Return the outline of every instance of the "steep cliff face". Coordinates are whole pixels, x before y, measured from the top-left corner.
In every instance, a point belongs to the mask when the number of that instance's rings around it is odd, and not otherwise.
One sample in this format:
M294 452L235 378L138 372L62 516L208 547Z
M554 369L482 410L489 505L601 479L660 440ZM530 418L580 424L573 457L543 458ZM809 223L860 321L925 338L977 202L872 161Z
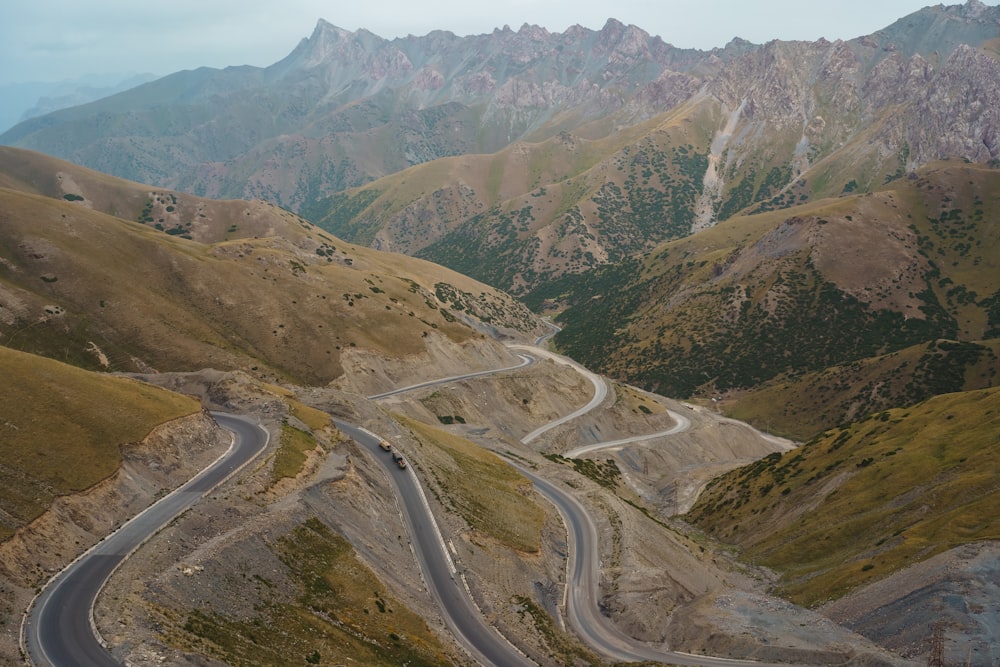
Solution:
M774 42L731 63L707 87L725 109L741 109L738 121L727 133L737 138L725 147L724 163L729 167L728 190L736 205L719 204L718 217L723 218L771 193L752 188L749 198L739 192L740 181L747 178L758 187L761 172L751 173L742 165L790 167L788 180L779 186L794 188L797 177L812 182L809 192L812 196L838 195L852 179L864 189L938 159L958 157L981 163L998 158L997 132L1000 127L1000 64L994 54L962 43L947 53L905 55L862 39L851 42Z

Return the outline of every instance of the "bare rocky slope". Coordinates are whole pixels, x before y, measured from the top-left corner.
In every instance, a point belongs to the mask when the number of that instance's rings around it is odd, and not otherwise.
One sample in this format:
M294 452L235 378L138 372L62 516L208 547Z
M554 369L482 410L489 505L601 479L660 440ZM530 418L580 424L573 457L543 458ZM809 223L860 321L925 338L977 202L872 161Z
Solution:
M712 414L619 386L598 410L525 448L517 439L541 423L585 404L594 388L571 368L541 361L529 367L373 401L331 387L294 389L297 399L357 423L389 438L407 457L428 489L428 498L479 609L521 650L542 665L600 661L564 628L559 618L565 574L566 536L556 513L528 489L521 504L543 510L537 551L512 549L494 529L454 506L468 496L447 473L454 460L482 447L515 456L574 488L595 516L601 536L603 605L615 623L632 636L676 649L769 660L904 664L866 640L816 615L767 596L767 574L741 566L646 501L657 496L663 479L728 468L776 449L775 444ZM160 534L116 575L97 607L98 625L120 658L135 664L211 664L258 640L277 606L294 604L293 570L280 557L280 544L312 516L348 538L358 558L387 586L387 595L419 613L446 648L441 659L464 665L470 661L447 635L415 567L384 473L360 447L334 439L293 479L273 487L267 455L244 478L221 491ZM689 414L693 425L681 438L635 444L607 457L617 462L600 466L624 473L607 476L579 472L566 460L539 456L559 454L568 443L647 430L658 431L671 422L667 408ZM253 386L210 375L159 375L147 379L204 396L213 407L258 412L276 428L288 409ZM222 645L191 619L209 615L236 638ZM636 455L654 456L662 448L684 465L629 465ZM412 362L412 367L434 374L439 356ZM332 649L314 640L295 649L307 656L315 645L324 657ZM369 375L364 364L349 374ZM365 391L391 389L386 382ZM738 607L722 601L740 599Z

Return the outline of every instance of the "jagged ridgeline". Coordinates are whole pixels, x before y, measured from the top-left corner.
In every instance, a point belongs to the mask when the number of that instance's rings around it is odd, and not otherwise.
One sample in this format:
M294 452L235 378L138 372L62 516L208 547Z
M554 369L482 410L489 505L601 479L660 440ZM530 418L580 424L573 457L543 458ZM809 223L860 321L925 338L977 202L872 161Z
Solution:
M330 197L311 212L320 225L356 241L429 258L524 296L565 274L580 273L593 266L611 264L665 240L681 238L739 214L783 210L821 198L871 192L935 160L956 157L996 166L999 154L993 128L1000 127L1000 70L996 54L996 10L972 4L959 8L930 8L871 36L848 42L771 43L684 73L685 81L698 80L703 86L664 108L643 107L641 92L626 110L611 110L605 122L560 129L558 135L539 130L497 153L454 157L420 165ZM658 87L680 91L679 74L673 73ZM942 33L932 40L927 30Z
M738 40L709 52L675 48L635 27L611 20L598 32L576 26L557 34L532 26L463 38L444 32L387 40L365 31L349 32L323 22L288 57L270 67L182 72L91 104L27 121L0 137L0 141L42 151L120 176L212 197L263 198L306 217L351 242L426 257L522 296L561 276L616 261L668 239L680 238L742 213L778 210L835 195L870 192L937 159L961 158L986 165L1000 156L1000 68L997 33L1000 10L973 0L963 5L927 7L873 34L846 41L774 42L761 46Z

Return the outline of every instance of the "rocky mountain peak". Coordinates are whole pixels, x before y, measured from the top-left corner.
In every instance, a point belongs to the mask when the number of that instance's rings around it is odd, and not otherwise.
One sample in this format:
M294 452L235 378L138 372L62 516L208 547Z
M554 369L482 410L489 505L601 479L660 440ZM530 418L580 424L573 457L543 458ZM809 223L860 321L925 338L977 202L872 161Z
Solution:
M649 53L650 34L634 25L626 25L611 17L599 33L601 46L611 51L627 56L636 56Z
M979 0L968 0L964 6L964 11L965 15L971 18L977 18L987 12L989 7Z
M331 71L330 79L342 82L352 79L366 78L376 82L391 78L398 79L409 76L415 69L411 61L391 42L365 29L352 32L320 19L310 37L302 41L292 53L280 63L281 69L308 70L323 68ZM438 39L441 35L435 34L433 38Z
M541 41L547 40L552 35L549 31L543 27L537 25L525 23L524 22L518 31L518 35L522 37L534 40Z
M389 42L373 33L363 29L353 32L334 25L323 19L319 19L310 37L301 41L297 47L285 61L291 61L303 68L307 69L334 62L354 61L383 48Z
M756 46L754 45L756 44L738 36L735 36L723 47L727 49L732 48L746 49L745 48Z

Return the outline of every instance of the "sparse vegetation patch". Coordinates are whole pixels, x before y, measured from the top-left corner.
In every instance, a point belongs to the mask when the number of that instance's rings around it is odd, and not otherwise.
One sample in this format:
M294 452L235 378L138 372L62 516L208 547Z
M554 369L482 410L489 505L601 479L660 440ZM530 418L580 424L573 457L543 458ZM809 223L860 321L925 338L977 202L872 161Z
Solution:
M312 435L283 423L281 431L280 443L275 455L272 471L272 481L276 482L284 478L296 477L302 470L308 457L308 453L318 448L318 443Z
M440 644L422 619L392 597L369 569L357 559L350 544L314 517L298 526L271 546L286 567L296 590L291 599L271 586L251 586L260 599L255 606L256 615L248 619L234 619L211 610L196 609L189 613L180 628L173 630L168 638L173 644L202 652L233 665L283 666L299 664L335 665L348 655L359 664L432 666L450 664Z
M471 527L514 549L533 553L539 551L544 510L533 500L533 490L529 481L494 454L461 437L415 420L404 419L404 423L423 445L436 449L440 455L422 457L429 474L433 476L440 491L439 500L462 517Z

